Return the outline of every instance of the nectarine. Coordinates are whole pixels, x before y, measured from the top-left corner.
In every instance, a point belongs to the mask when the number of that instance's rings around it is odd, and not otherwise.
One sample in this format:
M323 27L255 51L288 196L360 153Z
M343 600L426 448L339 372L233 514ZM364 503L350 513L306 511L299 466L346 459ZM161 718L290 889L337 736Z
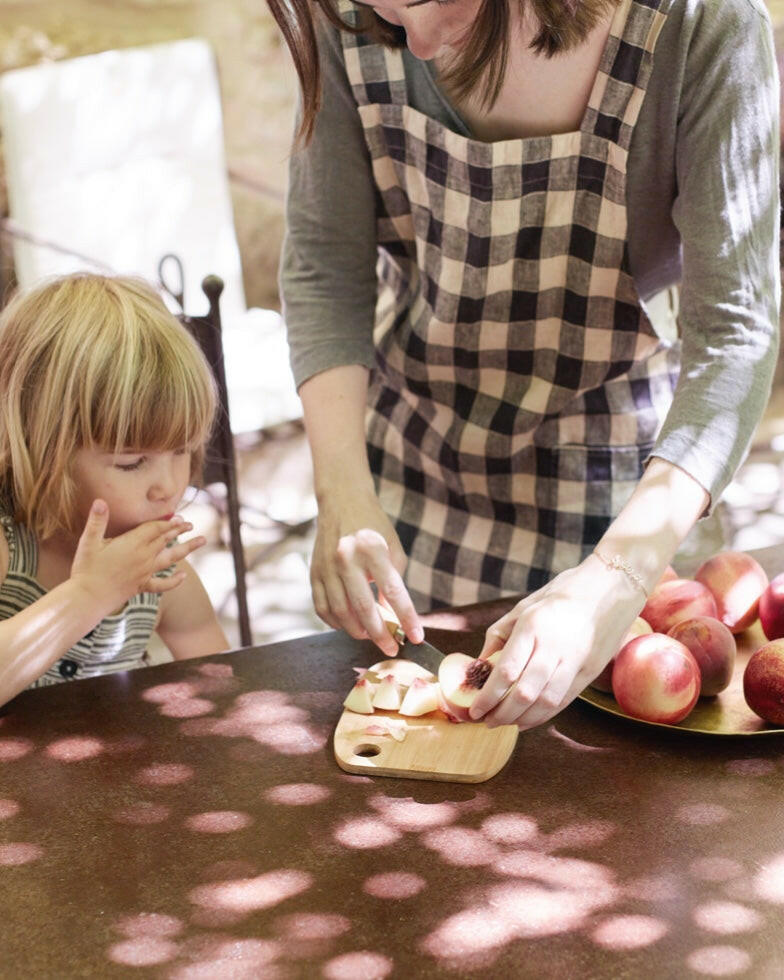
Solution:
M750 708L763 719L777 725L784 725L784 640L779 639L766 644L753 653L746 666L743 678L744 697Z
M719 693L727 688L732 678L737 651L735 638L728 628L716 618L701 616L679 622L670 630L668 635L684 644L690 651L697 662L701 676L701 696L711 696Z
M656 632L634 638L625 645L616 657L612 675L613 693L621 709L628 715L648 721L666 724L676 724L684 719L694 707L700 693L700 672L697 662L686 646L671 637Z
M501 652L500 649L485 660L476 658L460 653L453 653L445 656L439 667L438 679L445 708L459 721L466 721L470 719L469 710L476 696L487 680Z
M760 597L759 604L759 616L762 628L768 640L774 640L784 637L784 572L774 577Z
M698 582L682 578L677 578L662 582L654 588L640 614L650 625L654 632L666 634L677 622L697 616L710 616L717 618L717 607L713 595L706 586Z
M739 633L752 624L757 618L760 597L769 584L765 571L753 557L741 551L723 551L705 561L693 576L710 590L716 602L719 619L734 633Z
M608 693L612 693L612 671L615 660L614 656L598 676L591 682L591 686L598 690ZM638 616L634 621L621 642L619 650L630 640L637 636L647 634L652 632L651 626L645 620Z

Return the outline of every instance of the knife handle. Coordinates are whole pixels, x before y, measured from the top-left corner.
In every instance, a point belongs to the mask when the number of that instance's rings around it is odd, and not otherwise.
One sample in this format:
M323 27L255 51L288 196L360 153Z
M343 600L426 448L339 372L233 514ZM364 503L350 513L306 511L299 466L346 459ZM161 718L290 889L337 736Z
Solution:
M376 608L383 621L386 628L392 637L401 646L406 642L406 636L400 624L395 617L394 613L376 601Z

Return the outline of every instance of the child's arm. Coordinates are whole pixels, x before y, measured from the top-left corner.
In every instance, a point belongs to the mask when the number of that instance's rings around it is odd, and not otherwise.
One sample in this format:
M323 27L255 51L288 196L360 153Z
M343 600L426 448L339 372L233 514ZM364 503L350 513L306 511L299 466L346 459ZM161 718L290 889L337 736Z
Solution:
M159 619L156 631L176 660L188 659L226 651L230 649L230 645L220 625L208 595L197 573L187 561L183 560L177 564L177 573L184 572L185 576L181 586L161 597Z
M182 574L160 579L154 575L204 543L204 538L192 539L167 548L167 544L191 525L166 521L149 522L111 540L104 540L109 511L97 503L90 514L78 545L71 571L71 577L20 612L0 622L0 705L4 704L40 677L82 637L139 591L165 592L178 587L183 580ZM4 580L8 569L8 549L4 537L0 545L0 571Z

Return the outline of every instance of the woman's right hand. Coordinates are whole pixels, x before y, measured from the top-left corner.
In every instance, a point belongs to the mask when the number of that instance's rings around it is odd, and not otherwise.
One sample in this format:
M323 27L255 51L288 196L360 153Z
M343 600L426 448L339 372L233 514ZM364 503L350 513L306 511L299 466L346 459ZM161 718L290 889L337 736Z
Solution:
M311 566L311 585L316 612L329 625L336 629L344 629L353 637L359 639L369 638L388 656L396 656L399 648L386 627L378 610L370 583L376 583L380 598L396 615L405 633L415 644L424 640L424 632L402 577L407 561L397 534L374 494L361 497L345 496L337 491L320 505L317 531Z
M171 519L145 522L132 530L110 539L104 538L109 518L108 508L104 501L96 500L93 504L77 546L71 569L71 580L80 585L103 611L101 615L108 615L123 605L133 596L142 591L160 593L174 589L184 580L186 573L181 570L168 577L155 577L158 573L177 563L206 542L202 536L168 546L173 540L193 527L178 515Z

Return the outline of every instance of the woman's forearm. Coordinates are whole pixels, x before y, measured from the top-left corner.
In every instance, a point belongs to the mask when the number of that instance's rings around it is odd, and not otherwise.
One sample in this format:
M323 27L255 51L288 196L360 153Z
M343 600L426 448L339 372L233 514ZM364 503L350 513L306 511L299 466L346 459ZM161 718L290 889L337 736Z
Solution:
M373 482L367 458L365 435L365 420L369 372L361 365L346 365L319 373L300 385L299 394L303 405L305 425L313 462L315 491L319 503L344 487L373 493Z
M95 627L104 614L90 599L90 595L71 579L48 592L41 598L10 618L0 622L0 704L4 704L40 677L79 640Z
M643 584L648 592L655 586L666 566L672 559L683 540L709 504L709 495L701 485L681 468L661 458L654 457L650 462L634 493L600 540L596 550L607 559L619 554L641 578Z

